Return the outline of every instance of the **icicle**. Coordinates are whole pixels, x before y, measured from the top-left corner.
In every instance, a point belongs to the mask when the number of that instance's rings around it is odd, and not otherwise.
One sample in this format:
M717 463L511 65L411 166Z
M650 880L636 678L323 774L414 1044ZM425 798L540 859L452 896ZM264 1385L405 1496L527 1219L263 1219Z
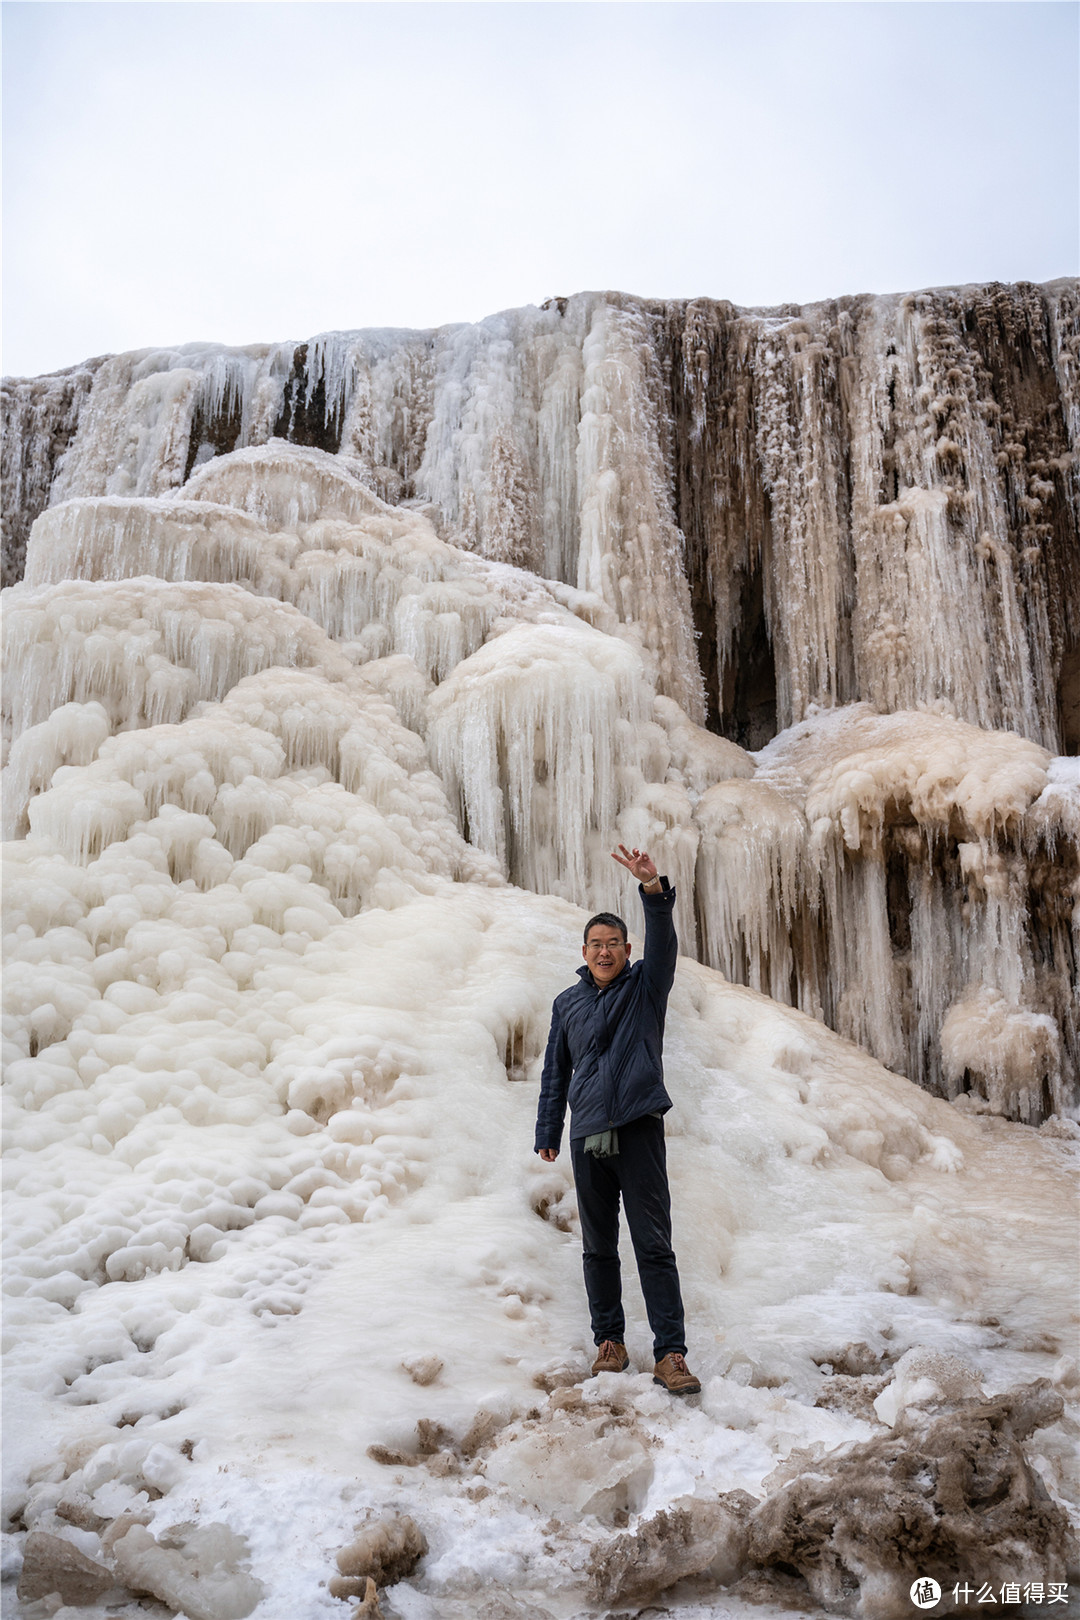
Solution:
M639 626L656 665L658 690L676 701L697 723L704 720L703 686L693 643L693 623L688 589L681 561L683 539L674 522L660 442L659 381L653 376L648 325L636 311L598 308L583 349L584 371L577 479L581 502L581 540L578 561L578 586L597 593L614 608L622 621Z
M331 679L341 680L353 672L351 663L308 619L286 604L261 599L233 585L175 584L144 579L128 582L69 582L53 588L17 586L9 595L6 617L5 655L10 669L4 685L13 736L43 721L54 709L69 702L102 704L114 728L179 721L198 700L221 698L244 676L273 665L317 667Z
M635 728L644 722L651 696L645 688L638 659L626 644L601 636L585 627L514 627L458 667L430 700L429 744L434 763L461 813L470 842L497 859L514 883L577 900L596 892L601 856L597 841L610 837L625 803L620 787L621 772L635 761ZM613 879L602 880L605 893L613 888Z
M744 983L782 1002L813 1006L813 986L795 983L798 970L791 937L795 917L813 893L807 852L808 830L802 812L773 788L756 782L726 781L708 788L695 808L694 817L701 834L696 880L704 959L734 982Z
M853 696L846 628L853 587L842 474L837 371L840 361L817 324L796 319L764 323L753 364L758 445L773 528L772 565L767 584L766 609L776 655L778 723L781 729L805 717L811 704L833 705Z

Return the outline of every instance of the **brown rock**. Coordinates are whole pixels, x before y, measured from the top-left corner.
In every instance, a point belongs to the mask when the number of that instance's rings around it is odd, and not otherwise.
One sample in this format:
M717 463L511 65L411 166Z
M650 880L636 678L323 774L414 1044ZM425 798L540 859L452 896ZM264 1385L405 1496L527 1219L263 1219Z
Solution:
M97 1532L101 1531L111 1522L108 1518L99 1514L92 1506L88 1496L80 1493L68 1498L61 1499L57 1504L55 1510L57 1516L81 1529Z
M347 1601L352 1599L365 1597L370 1579L368 1576L344 1576L339 1574L330 1578L328 1585L329 1594L336 1599Z
M421 1457L432 1457L442 1449L453 1446L454 1440L452 1433L442 1425L430 1419L420 1419L417 1424L417 1451Z
M490 1445L495 1436L505 1425L505 1420L482 1408L476 1414L469 1428L461 1440L459 1449L463 1457L470 1459L483 1449Z
M430 1355L402 1362L402 1367L416 1384L423 1387L431 1384L436 1380L443 1369L443 1361L435 1355Z
M418 1455L408 1453L398 1448L391 1448L378 1442L368 1446L366 1454L372 1460L384 1466L416 1466L421 1459Z

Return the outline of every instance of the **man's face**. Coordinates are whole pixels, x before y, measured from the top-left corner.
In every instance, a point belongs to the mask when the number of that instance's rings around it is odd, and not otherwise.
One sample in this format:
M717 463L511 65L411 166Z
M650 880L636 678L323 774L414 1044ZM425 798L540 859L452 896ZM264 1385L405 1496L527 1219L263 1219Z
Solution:
M601 986L606 986L622 971L629 957L631 948L628 942L624 941L618 929L598 923L591 928L583 948L583 956L595 981Z

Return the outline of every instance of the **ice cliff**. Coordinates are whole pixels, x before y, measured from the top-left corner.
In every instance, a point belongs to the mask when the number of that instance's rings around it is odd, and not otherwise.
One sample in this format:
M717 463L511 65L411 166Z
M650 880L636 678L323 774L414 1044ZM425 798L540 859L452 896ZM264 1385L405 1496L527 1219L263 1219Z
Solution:
M759 311L703 299L670 303L591 293L436 331L355 331L239 351L206 344L95 359L56 376L8 383L4 471L8 577L26 576L8 604L8 834L26 831L26 806L99 730L172 723L255 668L308 665L317 630L356 668L409 659L407 724L423 736L463 834L517 884L595 905L616 897L597 851L613 827L660 846L693 905L686 946L729 977L812 1013L938 1095L970 1094L1009 1116L1037 1121L1075 1095L1080 1058L1077 1000L1080 786L1071 760L1080 745L1080 295L1074 282L966 287ZM69 704L102 704L106 719L79 720Z

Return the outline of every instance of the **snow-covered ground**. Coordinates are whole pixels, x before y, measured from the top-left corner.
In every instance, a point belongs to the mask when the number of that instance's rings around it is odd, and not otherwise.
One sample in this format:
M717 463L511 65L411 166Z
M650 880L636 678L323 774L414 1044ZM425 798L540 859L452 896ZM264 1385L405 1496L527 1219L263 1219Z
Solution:
M266 941L246 994L223 972L165 993L121 979L100 1004L106 1031L87 1045L114 1060L93 1079L60 1085L12 1121L8 1350L8 1489L44 1516L62 1495L89 1493L103 1518L152 1502L154 1531L190 1520L227 1523L247 1539L265 1617L342 1612L322 1585L366 1508L410 1512L432 1547L412 1594L393 1598L402 1617L449 1614L444 1600L500 1586L579 1613L575 1566L621 1508L646 1517L688 1492L741 1490L760 1496L795 1452L808 1460L872 1433L867 1416L817 1405L833 1370L884 1371L914 1345L962 1356L991 1392L1042 1375L1064 1377L1060 1315L1075 1257L1065 1222L1067 1142L934 1101L808 1019L683 959L672 998L666 1064L676 1106L668 1121L676 1234L701 1399L680 1407L651 1383L647 1326L628 1257L633 1376L604 1376L553 1419L545 1384L581 1383L590 1352L567 1158L545 1167L530 1151L538 1048L549 1003L573 969L582 913L518 890L443 884L388 911L371 909L302 946ZM405 1467L370 1460L370 1445L414 1453L421 1418L448 1431L433 1460ZM1065 1444L1053 1429L1041 1467L1060 1492ZM453 1451L484 1412L495 1425L472 1458ZM616 1401L627 1420L604 1435L587 1417ZM40 904L49 880L30 866L26 902ZM181 905L185 894L163 872L156 890Z

